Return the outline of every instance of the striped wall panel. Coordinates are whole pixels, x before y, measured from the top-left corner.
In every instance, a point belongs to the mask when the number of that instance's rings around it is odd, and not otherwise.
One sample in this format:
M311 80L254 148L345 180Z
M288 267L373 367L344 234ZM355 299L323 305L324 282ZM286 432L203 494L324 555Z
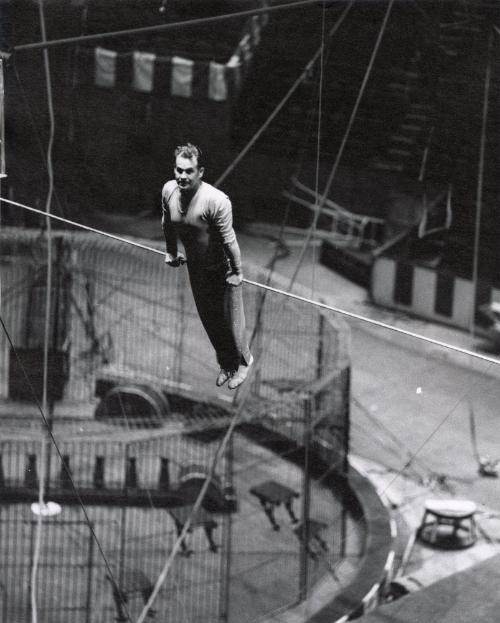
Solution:
M370 291L372 299L376 304L405 311L420 317L469 330L473 312L472 300L474 295L474 287L472 281L460 278L450 274L385 257L377 257L374 262L371 277ZM491 301L500 302L500 290L482 281L477 287L476 298L476 307Z
M412 298L413 302L412 306L416 314L426 317L431 317L435 312L436 286L437 276L433 271L420 267L416 267L414 271L413 292Z
M455 278L455 291L452 320L454 325L467 329L470 327L471 321L472 304L473 296L473 286L472 282L459 278Z
M381 257L375 260L372 271L371 284L371 294L372 298L375 302L385 306L392 306L392 294L395 277L396 265L394 261L384 257Z

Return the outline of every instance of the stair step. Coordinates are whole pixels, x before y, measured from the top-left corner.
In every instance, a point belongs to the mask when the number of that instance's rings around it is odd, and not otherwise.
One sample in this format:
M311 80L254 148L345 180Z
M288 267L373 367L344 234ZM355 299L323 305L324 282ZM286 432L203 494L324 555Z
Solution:
M423 120L424 121L428 120L428 115L421 113L407 113L406 116L407 119Z
M397 93L403 93L407 94L411 92L416 94L418 86L414 85L392 82L387 85L390 92Z
M412 102L409 107L415 110L433 110L433 105L425 103Z
M396 171L401 172L404 170L404 166L402 164L398 163L378 161L374 161L370 166L377 169Z
M449 56L453 56L454 57L458 56L458 51L454 49L449 48L444 46L439 46L442 51Z
M454 10L453 11L453 16L454 14L457 18L467 20L471 20L473 17L475 21L483 21L485 18L481 15L476 13L472 14L469 12L465 11L461 11L458 9Z
M391 135L391 140L395 142L402 143L409 145L416 143L414 138L400 135Z
M439 38L440 42L447 43L456 43L463 44L464 40L462 36L454 34L441 34Z
M410 78L419 78L419 73L414 71L401 69L402 70L395 69L394 68L393 73L399 76L402 76Z
M389 88L399 90L406 90L408 87L408 85L397 82L390 82L388 85Z
M412 155L410 151L404 149L394 148L390 148L387 150L389 154L397 156L401 156L408 157Z
M480 32L483 30L478 26L477 26L470 24L466 24L468 25L462 25L457 28L457 31L469 33L472 32Z
M400 127L401 129L414 132L420 132L424 129L421 126L413 124L409 124L403 123Z

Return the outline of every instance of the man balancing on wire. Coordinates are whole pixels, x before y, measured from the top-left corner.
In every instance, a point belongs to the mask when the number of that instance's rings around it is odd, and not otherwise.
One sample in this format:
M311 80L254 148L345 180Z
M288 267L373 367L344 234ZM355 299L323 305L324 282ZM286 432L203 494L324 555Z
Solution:
M245 381L253 361L245 336L245 320L242 293L242 274L240 250L233 227L231 202L225 194L203 180L202 151L196 146L189 143L175 148L174 180L167 181L162 190L162 225L166 243L166 264L175 268L187 262L192 292L200 319L215 350L220 369L215 384L220 387L227 382L229 389L235 389ZM178 250L178 238L182 242L187 258Z

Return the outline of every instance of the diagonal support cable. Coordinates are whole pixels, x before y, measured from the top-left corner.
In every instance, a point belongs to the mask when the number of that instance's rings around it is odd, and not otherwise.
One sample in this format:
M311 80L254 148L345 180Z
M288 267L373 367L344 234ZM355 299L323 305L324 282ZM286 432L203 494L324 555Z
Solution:
M255 287L282 295L289 298L312 305L320 309L333 312L351 319L384 329L462 354L469 356L475 359L496 365L500 365L500 361L493 357L476 352L411 331L346 310L309 297L302 296L279 288L244 278L244 282ZM115 235L56 215L50 214L51 218L75 227L113 239L164 257L164 251L142 243ZM1 197L0 201L29 211L46 217L44 211Z

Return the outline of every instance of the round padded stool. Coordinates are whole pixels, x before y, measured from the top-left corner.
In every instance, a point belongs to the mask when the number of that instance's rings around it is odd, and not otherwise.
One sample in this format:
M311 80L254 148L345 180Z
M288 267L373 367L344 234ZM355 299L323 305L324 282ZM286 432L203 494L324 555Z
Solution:
M425 501L425 509L422 521L417 531L417 536L423 542L438 547L448 549L456 549L468 547L474 544L477 539L477 530L474 516L478 506L473 502L468 500L450 500L430 499Z

